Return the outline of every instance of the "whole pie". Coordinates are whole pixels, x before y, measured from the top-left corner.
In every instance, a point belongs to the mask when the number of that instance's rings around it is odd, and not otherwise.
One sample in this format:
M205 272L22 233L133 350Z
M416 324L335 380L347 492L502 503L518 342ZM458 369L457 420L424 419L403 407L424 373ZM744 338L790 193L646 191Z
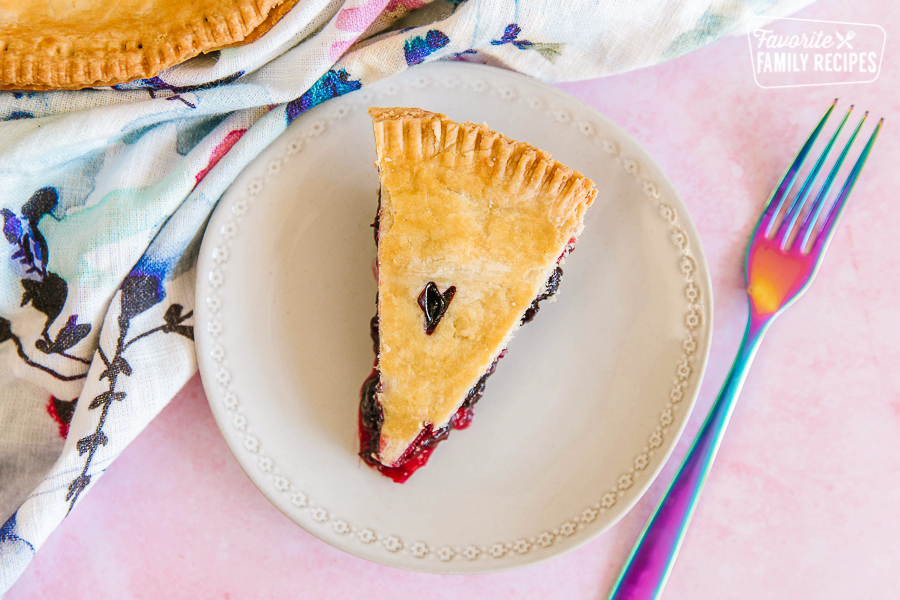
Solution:
M154 76L162 70L203 52L253 40L273 26L297 0L5 0L0 7L0 89L49 90L111 85Z
M436 444L446 438L450 431L467 427L473 410L516 328L535 317L539 302L555 294L562 272L559 263L572 249L583 228L583 215L597 194L593 182L533 146L507 138L484 125L454 122L445 116L415 108L371 108L381 188L375 227L378 285L377 314L370 325L376 353L375 369L362 387L359 415L360 456L365 462L400 483L427 461Z

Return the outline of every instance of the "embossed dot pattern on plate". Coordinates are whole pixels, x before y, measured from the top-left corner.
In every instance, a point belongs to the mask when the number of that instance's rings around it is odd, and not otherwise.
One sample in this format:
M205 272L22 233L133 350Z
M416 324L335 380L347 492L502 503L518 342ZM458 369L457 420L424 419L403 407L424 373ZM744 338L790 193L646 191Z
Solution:
M667 398L661 398L656 426L648 432L644 449L632 459L632 468L610 481L608 489L591 504L576 511L553 531L534 532L529 539L499 540L492 544L452 548L445 546L437 547L427 540L405 540L391 532L380 531L363 523L355 523L320 506L303 491L302 484L290 481L278 472L278 464L284 457L269 456L265 451L265 441L249 433L251 425L242 410L244 400L232 386L231 372L222 364L227 364L227 349L217 342L209 353L219 367L214 373L215 389L208 389L211 399L220 403L229 416L230 425L242 440L241 451L258 456L256 464L275 494L282 494L294 510L304 512L312 522L311 526L326 528L363 546L377 545L384 553L406 555L416 560L445 562L504 561L516 556L545 552L561 539L586 534L599 517L623 501L656 458L655 451L661 447L674 423L686 389L696 385L695 362L706 360L697 354L696 330L703 326L704 298L695 280L698 269L687 231L679 225L678 213L664 194L658 182L643 178L644 169L636 158L622 154L622 147L591 119L591 113L573 114L569 107L555 106L552 96L538 98L531 89L523 90L505 82L495 87L483 78L460 79L452 75L430 77L425 74L381 86L377 92L369 89L326 113L327 119L338 120L355 111L364 111L368 103L386 105L407 86L416 89L431 88L454 89L462 85L477 94L492 95L575 131L578 136L592 139L598 152L636 180L644 198L666 225L667 235L681 257L672 267L683 280L685 336L682 355L671 367L672 384ZM227 213L227 218L216 231L208 231L212 268L201 275L198 291L210 313L204 329L214 338L221 335L224 326L215 315L227 301L227 268L240 232L239 221L265 193L268 181L290 167L290 161L313 145L312 138L321 135L329 126L325 118L300 123L299 135L290 130L293 137L282 142L280 155L270 159L262 168L263 175L252 179Z

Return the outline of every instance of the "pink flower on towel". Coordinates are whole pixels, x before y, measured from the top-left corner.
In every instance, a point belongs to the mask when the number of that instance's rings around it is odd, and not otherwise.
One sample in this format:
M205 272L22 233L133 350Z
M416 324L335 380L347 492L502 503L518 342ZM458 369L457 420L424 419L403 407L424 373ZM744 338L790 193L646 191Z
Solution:
M229 132L225 137L215 148L211 154L210 158L206 167L198 173L195 177L196 182L199 183L217 163L234 145L242 136L246 131L246 129L237 129Z
M336 30L356 34L350 39L340 40L333 43L329 49L329 60L336 61L372 23L382 12L390 0L371 0L360 6L341 10L337 15L334 22ZM400 0L408 2L415 2L418 0Z

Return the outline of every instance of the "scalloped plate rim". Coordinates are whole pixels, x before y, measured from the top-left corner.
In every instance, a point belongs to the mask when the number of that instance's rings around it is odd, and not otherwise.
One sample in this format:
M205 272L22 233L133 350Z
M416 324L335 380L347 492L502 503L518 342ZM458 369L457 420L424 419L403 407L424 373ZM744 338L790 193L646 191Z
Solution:
M298 516L298 508L286 494L274 490L268 477L257 468L256 455L245 452L239 440L230 433L229 412L212 399L218 386L214 371L215 365L206 352L213 343L205 328L198 327L197 352L201 378L212 413L230 451L248 477L265 497L290 519L320 540L351 555L383 565L410 571L437 574L473 574L505 571L540 563L568 553L592 541L615 525L643 496L656 479L672 454L693 410L708 363L713 324L713 299L710 275L698 233L687 209L669 178L648 152L619 126L592 107L560 90L516 72L465 62L427 63L343 97L333 99L313 108L295 122L247 166L221 198L209 221L201 246L197 270L197 324L210 315L206 304L200 301L206 292L207 279L201 276L213 265L209 250L213 243L211 232L225 210L226 200L238 195L235 187L251 174L262 175L264 162L270 153L292 136L292 131L311 122L316 115L325 115L343 102L355 102L365 91L388 86L400 81L429 75L429 71L458 71L461 78L484 76L509 79L524 87L539 87L542 93L553 96L567 106L576 106L613 132L616 141L623 140L635 150L638 159L655 170L655 180L667 193L667 201L674 205L680 227L685 230L697 269L695 281L702 290L702 323L698 347L702 349L694 365L688 392L680 403L680 411L661 446L661 457L653 459L640 482L636 482L621 501L617 501L602 525L580 535L569 537L554 536L565 542L513 557L513 550L505 550L502 559L480 556L474 561L461 562L455 555L451 561L413 559L399 553L372 552L380 544L376 541L362 545L349 534L337 535L329 528ZM437 549L430 548L433 555Z

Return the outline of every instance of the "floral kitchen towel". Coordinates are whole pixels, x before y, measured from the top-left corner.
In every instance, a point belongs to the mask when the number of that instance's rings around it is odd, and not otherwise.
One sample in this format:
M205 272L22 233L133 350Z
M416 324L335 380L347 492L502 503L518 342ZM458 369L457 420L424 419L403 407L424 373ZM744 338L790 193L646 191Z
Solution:
M302 0L270 32L252 44L201 56L151 78L109 88L71 92L2 92L0 100L0 374L0 594L9 588L50 534L121 451L171 399L196 370L193 341L195 262L205 223L218 198L247 163L311 107L430 60L467 60L513 69L549 81L592 78L659 63L705 45L757 13L770 9L777 0L588 0L570 3L547 0Z

